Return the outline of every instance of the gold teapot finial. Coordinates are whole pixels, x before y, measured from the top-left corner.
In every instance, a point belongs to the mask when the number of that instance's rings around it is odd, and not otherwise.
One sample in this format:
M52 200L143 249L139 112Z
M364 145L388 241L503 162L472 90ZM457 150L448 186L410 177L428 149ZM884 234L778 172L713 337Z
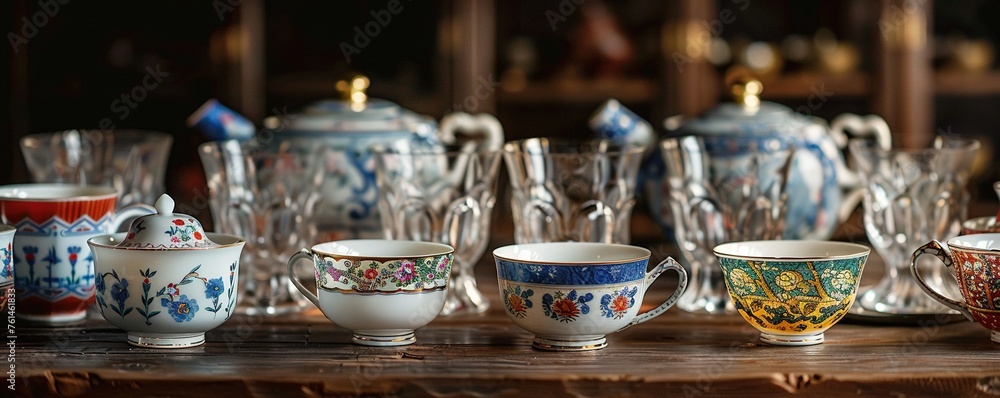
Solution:
M352 107L356 105L363 107L368 98L366 92L370 84L370 80L365 76L360 74L356 74L344 79L338 80L336 84L336 89L340 94L341 98L350 102Z
M746 108L755 110L759 108L761 103L760 96L763 90L763 86L761 82L748 71L737 69L730 72L727 77L727 84L730 88L730 92L735 102L744 105Z

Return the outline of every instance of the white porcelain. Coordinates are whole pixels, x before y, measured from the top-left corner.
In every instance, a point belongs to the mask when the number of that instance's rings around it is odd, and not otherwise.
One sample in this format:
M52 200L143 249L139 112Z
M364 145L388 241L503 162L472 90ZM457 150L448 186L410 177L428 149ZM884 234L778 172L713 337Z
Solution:
M516 325L534 334L533 347L544 350L563 351L581 351L601 349L607 346L606 335L649 320L663 313L672 306L687 287L687 274L681 265L669 257L651 270L646 272L650 251L639 247L616 244L573 242L552 242L514 245L497 248L493 253L496 262L500 291L506 313ZM645 292L659 275L666 270L674 270L680 276L677 288L662 304L644 313L639 312Z
M206 234L200 222L192 216L173 212L175 203L173 199L167 194L162 194L154 204L157 213L139 217L133 221L124 240L118 246L124 248L144 248L165 250L170 249L213 246L217 244L206 238Z
M182 348L204 344L205 333L224 323L232 315L238 294L240 254L245 243L243 238L231 235L207 233L207 239L216 242L215 246L175 248L171 249L124 247L118 246L126 237L126 233L93 237L88 242L94 255L98 305L102 316L109 322L127 332L129 345L153 348Z
M14 283L17 296L17 317L35 322L55 324L78 321L85 318L87 308L94 303L95 276L92 256L86 242L89 238L115 231L125 220L153 212L149 206L135 205L115 211L118 193L110 187L63 184L23 184L0 186L0 215L3 223L15 226L17 231L13 244L10 248L14 266Z
M314 294L295 277L291 278L292 283L335 324L353 331L353 342L360 345L375 346L397 346L415 343L414 330L426 325L440 313L445 302L454 249L449 245L427 242L380 240L346 240L318 244L309 249L303 249L288 260L288 275L295 276L294 267L299 260L309 259L313 262L318 294Z

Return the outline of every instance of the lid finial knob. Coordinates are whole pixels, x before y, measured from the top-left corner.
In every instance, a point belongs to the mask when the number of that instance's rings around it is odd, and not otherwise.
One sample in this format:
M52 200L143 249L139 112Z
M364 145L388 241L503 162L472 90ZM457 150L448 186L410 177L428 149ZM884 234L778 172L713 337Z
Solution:
M336 84L336 89L340 94L341 98L350 102L352 106L357 105L363 106L366 102L368 98L366 92L370 84L370 80L366 76L359 74L355 74L345 79L338 80Z
M173 213L175 205L175 201L167 194L163 193L157 200L154 204L154 207L159 215L169 215Z
M761 103L760 96L763 90L763 86L760 80L747 71L743 70L733 70L727 77L727 82L730 88L730 92L735 102L744 105L747 109L754 110L758 109Z

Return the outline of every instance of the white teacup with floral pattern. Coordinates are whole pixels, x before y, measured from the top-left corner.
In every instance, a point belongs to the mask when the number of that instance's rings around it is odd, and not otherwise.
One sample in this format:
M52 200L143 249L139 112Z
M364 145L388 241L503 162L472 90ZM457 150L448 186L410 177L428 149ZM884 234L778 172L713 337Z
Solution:
M96 300L99 311L108 322L126 331L128 344L149 348L181 348L202 345L205 341L205 333L223 324L234 312L239 281L239 262L246 239L238 236L205 232L200 223L190 215L174 213L174 200L164 193L155 203L156 214L142 216L133 221L127 233L100 235L86 241L94 256Z
M556 351L580 351L600 349L607 346L606 335L649 320L663 313L675 303L687 286L687 273L679 263L668 257L650 271L646 270L651 251L640 247L617 244L578 242L549 242L498 247L493 253L496 262L500 291L507 315L520 327L535 334L533 348ZM678 272L679 280L676 289L665 301L649 311L639 312L646 291L657 277L666 270Z
M414 330L426 325L440 313L444 305L454 250L451 246L439 243L372 239L368 240L346 240L322 243L296 253L288 262L288 270L292 283L335 324L353 331L353 342L360 345L375 346L400 346L415 343ZM297 261L311 258L314 268L318 295L314 294L295 277L294 267Z

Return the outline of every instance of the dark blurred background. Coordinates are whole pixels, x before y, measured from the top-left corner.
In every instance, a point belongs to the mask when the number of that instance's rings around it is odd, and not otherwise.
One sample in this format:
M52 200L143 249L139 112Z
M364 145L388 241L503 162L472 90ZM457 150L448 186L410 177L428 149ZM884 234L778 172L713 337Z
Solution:
M354 70L371 77L370 96L389 99L406 108L438 118L452 110L496 113L510 138L587 134L586 119L604 99L615 97L657 126L669 114L697 115L726 98L722 77L735 64L751 69L764 80L764 97L827 120L843 112L880 114L888 120L898 146L924 146L937 133L982 137L985 144L973 186L981 202L996 203L989 183L998 179L994 150L1000 118L1000 76L995 55L1000 38L1000 2L987 0L934 1L928 0L757 0L497 1L479 0L311 2L296 0L131 1L11 0L4 5L0 28L8 38L3 67L9 78L0 82L4 95L0 117L0 184L29 180L17 144L24 134L75 128L97 128L101 119L111 118L117 128L145 128L172 133L175 139L168 167L167 191L182 203L193 201L206 184L195 148L207 139L184 125L185 118L209 98L216 98L259 124L268 115L297 111L308 102L336 96L334 82ZM132 92L153 69L164 78L123 116L121 95ZM209 220L207 208L198 218Z

